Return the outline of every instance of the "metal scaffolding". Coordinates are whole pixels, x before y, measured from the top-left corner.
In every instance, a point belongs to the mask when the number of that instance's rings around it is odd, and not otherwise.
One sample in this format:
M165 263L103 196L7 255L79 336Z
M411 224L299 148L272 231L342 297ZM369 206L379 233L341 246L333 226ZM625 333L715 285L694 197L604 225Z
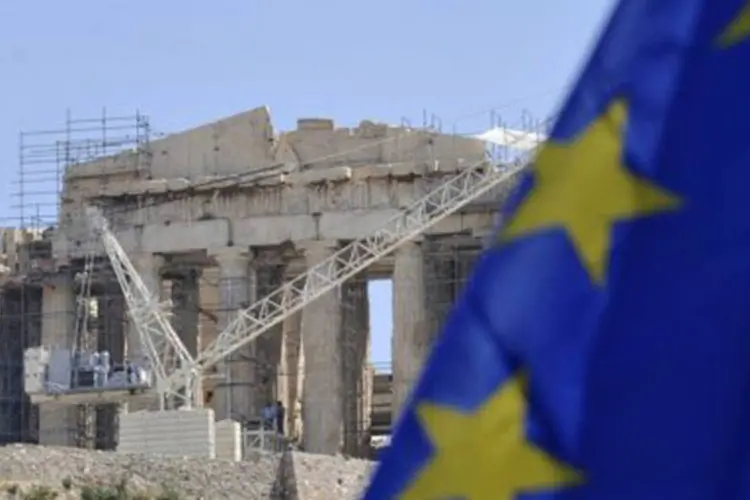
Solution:
M41 339L41 291L39 287L27 286L23 285L17 286L6 285L0 298L0 444L6 444L20 442L34 443L38 441L38 427L39 415L38 408L30 403L24 392L23 369L24 352L25 348L39 344Z
M470 276L473 266L480 254L482 240L464 237L450 238L430 239L425 242L425 278L426 300L428 307L428 330L433 341L438 334L447 317L463 290Z
M68 172L77 165L127 151L137 153L126 157L138 171L147 170L150 163L150 125L147 117L139 113L128 116L111 116L104 108L99 117L75 118L69 111L62 126L52 129L25 131L19 134L18 168L11 195L13 216L8 219L12 227L0 228L3 271L0 275L0 411L0 444L18 442L40 442L40 413L44 410L46 419L55 420L55 412L59 412L60 427L54 431L58 439L85 447L112 449L116 440L114 435L116 412L113 407L78 407L71 410L40 409L38 405L32 405L24 391L23 368L25 348L41 345L44 331L66 330L65 321L76 314L77 305L73 299L63 311L43 310L43 297L50 289L53 278L69 284L76 291L75 274L83 269L83 262L73 261L67 270L60 272L55 268L52 256L52 241L64 195L63 181ZM122 359L122 332L124 319L121 294L108 266L99 264L96 269L90 299L96 305L87 321L77 326L82 330L80 348L109 349L115 360Z
M16 180L12 183L17 190L11 195L14 201L11 207L17 211L17 225L22 228L52 226L56 224L64 177L70 167L126 151L133 151L138 154L131 156L137 169L147 169L150 159L149 145L150 139L150 125L148 117L137 112L130 116L113 116L108 114L105 107L98 118L74 118L68 110L64 125L56 129L25 131L19 133L19 163Z

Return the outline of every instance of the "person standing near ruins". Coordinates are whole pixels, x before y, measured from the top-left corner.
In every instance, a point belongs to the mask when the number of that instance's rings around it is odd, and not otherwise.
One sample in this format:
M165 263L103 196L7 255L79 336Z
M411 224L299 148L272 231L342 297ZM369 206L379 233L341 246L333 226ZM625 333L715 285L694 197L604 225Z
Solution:
M285 409L281 401L277 401L275 410L276 426L276 430L280 435L284 435L284 427L285 413Z

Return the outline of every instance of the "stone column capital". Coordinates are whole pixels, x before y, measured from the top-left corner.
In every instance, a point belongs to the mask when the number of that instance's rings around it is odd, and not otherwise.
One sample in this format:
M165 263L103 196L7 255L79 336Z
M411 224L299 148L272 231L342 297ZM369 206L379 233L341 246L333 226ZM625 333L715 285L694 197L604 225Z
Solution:
M136 269L141 270L157 270L165 265L165 259L163 255L144 252L140 252L130 256L130 260Z
M314 240L303 240L295 243L296 248L302 251L303 254L308 263L316 263L325 259L337 251L341 248L340 242L337 240Z
M249 248L240 246L231 246L227 247L208 249L207 253L209 257L215 260L217 265L221 267L236 265L249 265L254 258L254 254Z
M44 285L53 289L60 287L64 287L68 286L72 287L75 283L78 275L83 273L78 273L74 276L69 273L70 272L61 271L54 274L47 276L44 280Z
M303 251L313 251L319 249L334 250L338 250L340 247L340 241L333 239L308 239L295 242L295 246Z
M421 255L422 249L422 244L424 240L422 237L418 237L418 238L407 241L402 244L393 252L396 257L416 255Z

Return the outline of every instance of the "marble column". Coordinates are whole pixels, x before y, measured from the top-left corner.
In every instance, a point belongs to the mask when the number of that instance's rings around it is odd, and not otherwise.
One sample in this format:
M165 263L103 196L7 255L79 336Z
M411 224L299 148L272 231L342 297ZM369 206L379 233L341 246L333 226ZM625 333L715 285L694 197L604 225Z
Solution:
M162 256L149 253L141 253L130 259L152 297L161 303L163 292L161 270L164 264L164 260ZM146 366L150 365L145 347L142 342L137 328L128 310L127 319L127 326L125 338L125 360L142 364ZM139 398L122 406L123 411L133 412L148 409L159 409L161 405L157 398Z
M427 331L427 319L425 295L424 268L423 253L419 242L404 243L396 252L393 277L393 301L394 327L392 345L393 373L393 383L392 422L395 424L402 408L418 378L429 349L429 335Z
M365 392L366 373L369 342L369 308L367 288L367 283L363 276L347 283L342 286L342 295L346 306L344 310L342 340L341 344L344 391L343 409L344 417L344 439L343 450L346 455L357 456L361 454L366 429Z
M282 325L282 337L280 366L277 383L279 397L286 409L285 432L287 436L296 437L297 421L299 417L299 399L302 393L300 385L303 379L300 375L301 335L301 325L302 313L298 312L285 319Z
M302 312L300 311L296 314L298 322L297 326L299 334L298 369L297 368L296 402L294 407L294 414L293 427L290 427L291 436L296 438L298 442L302 442L302 438L304 434L304 418L303 407L304 403L305 365L305 359L304 340L302 337Z
M250 419L258 417L258 404L256 396L257 377L255 345L251 343L234 353L218 366L220 378L216 385L214 396L214 408L217 420L230 418L245 423ZM255 301L256 289L256 274L251 262L251 256L247 248L239 247L228 247L211 253L219 267L219 288L220 304L218 312L218 328L219 334L236 316L237 311Z
M97 298L99 315L97 319L98 323L98 349L109 351L111 362L122 363L124 352L124 328L126 309L124 298L119 288L106 291ZM115 450L119 439L119 424L117 415L118 409L118 404L104 404L96 406L96 445L97 449Z
M190 354L195 357L199 349L200 333L199 329L200 319L200 279L200 270L194 269L186 272L181 278L172 281L171 296L173 309L172 321L173 327Z
M132 263L152 296L158 301L162 301L162 283L161 270L164 264L164 260L162 256L151 254L139 254L131 259ZM143 362L146 354L137 329L131 317L128 314L128 325L125 342L126 359L130 361L138 361Z
M279 373L281 363L283 334L283 324L277 324L266 331L254 341L255 346L257 387L256 400L259 404L258 411L261 411L263 405L280 400ZM257 293L255 297L259 300L276 291L282 285L284 266L275 263L258 259L256 266Z
M310 453L335 454L341 450L343 425L343 396L342 363L340 350L342 323L341 292L338 288L323 295L302 310L302 334L305 364L303 399L303 448ZM301 245L304 251L307 267L311 268L333 254L339 247L337 242L314 240Z
M73 349L75 345L76 296L73 281L69 275L59 274L44 284L42 299L42 331L41 344L50 347ZM39 404L39 443L44 445L65 446L75 446L78 436L78 410L76 406L64 405L54 402Z
M359 456L365 456L365 453L370 451L370 437L369 432L371 425L372 399L372 379L373 371L370 363L371 351L370 308L368 282L363 282L363 294L360 298L360 305L357 316L359 328L362 333L358 340L358 358L361 364L357 374L359 386L358 391L359 395L358 404L358 417L360 429L359 442Z
M428 342L430 346L441 330L455 301L456 270L455 253L438 243L425 240L422 244L423 255L425 262L424 269L425 293L427 308L427 334Z

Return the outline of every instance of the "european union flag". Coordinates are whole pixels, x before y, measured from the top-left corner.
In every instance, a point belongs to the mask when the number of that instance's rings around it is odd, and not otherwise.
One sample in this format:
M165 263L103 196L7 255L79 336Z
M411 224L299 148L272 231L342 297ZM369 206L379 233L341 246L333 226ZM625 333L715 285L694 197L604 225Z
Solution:
M482 256L462 297L451 314L367 492L365 499L445 500L568 499L687 500L750 499L750 4L742 0L621 0L547 141L509 208L507 222L494 247Z

